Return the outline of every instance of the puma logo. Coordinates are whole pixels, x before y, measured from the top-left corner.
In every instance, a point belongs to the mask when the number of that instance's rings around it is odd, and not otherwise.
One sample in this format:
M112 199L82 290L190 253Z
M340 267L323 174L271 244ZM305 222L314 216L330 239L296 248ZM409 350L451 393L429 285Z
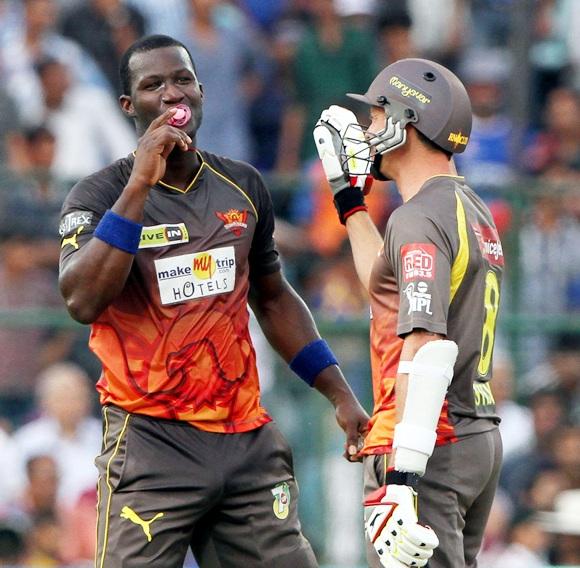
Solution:
M156 514L153 518L148 521L141 519L138 514L129 507L124 505L121 512L120 517L128 520L132 522L137 525L141 526L149 543L151 542L153 537L152 537L150 529L150 525L156 520L164 516L163 512Z
M71 237L63 238L61 244L61 249L65 247L67 244L72 246L75 250L79 248L79 246L77 242L77 238L79 234L83 231L84 227L82 224L81 226L79 226L75 233L70 236Z

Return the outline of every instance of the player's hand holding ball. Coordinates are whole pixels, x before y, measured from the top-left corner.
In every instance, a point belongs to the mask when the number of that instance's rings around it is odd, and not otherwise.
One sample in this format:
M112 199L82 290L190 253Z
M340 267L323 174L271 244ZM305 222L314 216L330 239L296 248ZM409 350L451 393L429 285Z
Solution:
M357 211L366 210L363 195L367 195L372 183L372 178L369 174L370 164L370 149L366 141L362 130L358 126L356 117L352 111L337 105L333 105L323 111L314 129L313 134L318 153L327 179L333 192L335 205L338 211L341 223L345 223L347 218Z
M378 554L383 567L388 568L419 567L425 566L439 542L435 532L429 527L419 524L416 511L416 502L417 494L411 486L391 484L381 488L369 496L365 502L365 526L368 537Z

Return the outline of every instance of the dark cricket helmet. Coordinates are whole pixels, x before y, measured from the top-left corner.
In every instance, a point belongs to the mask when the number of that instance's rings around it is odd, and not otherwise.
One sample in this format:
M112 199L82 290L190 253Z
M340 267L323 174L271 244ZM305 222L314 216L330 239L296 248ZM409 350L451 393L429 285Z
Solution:
M450 70L437 63L423 59L410 58L397 61L383 69L374 80L364 95L348 93L349 97L370 105L384 108L387 115L387 126L382 132L376 133L369 139L369 144L376 147L376 151L381 155L404 144L406 140L405 126L410 123L427 138L440 148L451 153L460 153L464 151L468 142L472 125L472 116L470 100L463 84Z

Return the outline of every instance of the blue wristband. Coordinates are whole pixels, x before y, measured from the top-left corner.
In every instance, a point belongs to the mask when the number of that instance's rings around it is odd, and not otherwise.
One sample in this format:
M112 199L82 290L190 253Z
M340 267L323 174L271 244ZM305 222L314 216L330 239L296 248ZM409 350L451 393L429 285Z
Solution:
M310 386L312 386L315 379L322 370L332 365L338 365L338 361L324 339L320 339L312 342L303 347L295 357L290 362L289 366L296 374Z
M135 255L138 250L143 226L140 224L118 215L109 209L105 213L94 231L93 235L101 240L114 247L123 251Z

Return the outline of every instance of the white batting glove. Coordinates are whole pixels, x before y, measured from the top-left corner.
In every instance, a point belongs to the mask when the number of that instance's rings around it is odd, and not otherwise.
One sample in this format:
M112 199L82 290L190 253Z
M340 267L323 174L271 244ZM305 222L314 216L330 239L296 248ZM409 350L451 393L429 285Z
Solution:
M323 111L313 131L314 140L328 181L334 194L348 187L355 187L367 194L373 179L368 175L370 167L370 148L365 139L362 129L357 127L357 119L353 112L337 105L333 105Z
M371 495L365 502L365 526L368 538L376 550L383 567L388 568L419 567L425 566L432 555L435 548L439 545L439 541L434 531L429 527L419 524L416 509L417 493L409 486L392 484L381 488L381 492Z

